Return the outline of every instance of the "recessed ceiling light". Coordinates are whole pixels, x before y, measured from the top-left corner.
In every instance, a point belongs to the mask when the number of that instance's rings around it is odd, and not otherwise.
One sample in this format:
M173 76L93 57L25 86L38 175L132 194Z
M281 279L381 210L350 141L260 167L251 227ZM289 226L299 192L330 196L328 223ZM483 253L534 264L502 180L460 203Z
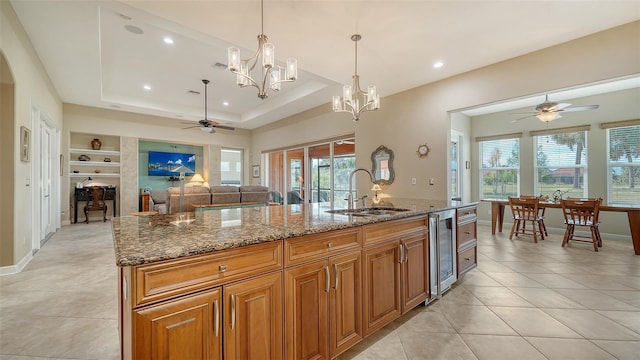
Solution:
M145 85L142 87L146 90L151 90L152 89L151 86L147 85Z
M444 63L439 61L437 63L436 61L433 65L434 68L439 68L443 67Z
M231 104L227 101L223 101L222 105L223 104L224 106L228 106Z
M166 36L168 37L164 37L163 40L166 44L174 44L174 40L170 37Z

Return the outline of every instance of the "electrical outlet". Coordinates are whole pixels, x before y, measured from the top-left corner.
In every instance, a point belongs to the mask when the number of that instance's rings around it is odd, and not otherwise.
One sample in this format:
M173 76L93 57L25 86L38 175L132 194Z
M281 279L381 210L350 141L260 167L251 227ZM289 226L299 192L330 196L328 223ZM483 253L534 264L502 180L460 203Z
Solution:
M412 178L411 181L412 185L416 185L417 181L416 178Z

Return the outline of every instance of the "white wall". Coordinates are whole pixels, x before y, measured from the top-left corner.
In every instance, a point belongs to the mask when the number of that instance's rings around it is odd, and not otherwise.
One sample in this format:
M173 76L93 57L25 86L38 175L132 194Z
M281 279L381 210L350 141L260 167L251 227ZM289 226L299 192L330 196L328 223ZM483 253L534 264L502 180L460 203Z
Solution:
M51 83L13 9L7 1L0 1L0 48L6 59L15 82L15 110L13 119L2 119L2 121L14 121L14 134L3 134L3 136L13 136L14 142L15 165L12 173L15 186L13 218L12 223L2 225L13 227L14 231L13 239L0 239L0 241L10 241L14 244L13 263L8 266L24 262L24 259L31 257L32 243L32 235L38 230L39 218L32 215L39 215L39 211L35 212L32 205L34 193L37 189L31 186L27 186L27 181L33 182L35 165L38 159L34 150L39 149L39 135L37 131L40 123L32 123L31 116L34 107L47 115L57 129L62 129L62 103L55 89ZM32 161L27 163L19 160L19 132L20 126L25 126L32 130ZM4 223L7 219L0 219ZM58 153L51 156L57 157Z
M383 189L383 193L398 197L426 198L443 200L447 198L448 150L450 127L448 112L528 95L640 73L640 52L638 38L640 31L640 20L625 25L443 80L381 99L381 110L365 113L356 125L344 114L332 113L330 104L302 113L265 128L253 132L253 158L263 150L282 146L283 142L290 144L302 143L312 138L325 138L352 130L356 135L356 154L358 167L370 168L369 155L378 145L383 144L395 152L396 181ZM418 145L427 142L432 150L427 158L419 159L415 152ZM359 177L358 188L362 192L368 184L365 179ZM435 186L428 185L427 178L435 178ZM481 212L488 209L487 204L481 204ZM417 185L410 185L413 177L417 179Z

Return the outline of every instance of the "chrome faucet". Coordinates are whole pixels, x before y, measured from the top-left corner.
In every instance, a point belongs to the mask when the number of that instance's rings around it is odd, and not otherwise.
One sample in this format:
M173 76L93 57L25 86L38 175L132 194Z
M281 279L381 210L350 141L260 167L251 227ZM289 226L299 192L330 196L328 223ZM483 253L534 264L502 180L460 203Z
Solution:
M348 198L346 199L348 202L348 210L353 210L353 196L352 181L354 174L359 171L363 171L369 174L370 179L372 183L375 183L375 179L371 172L363 168L356 168L350 173L349 178L349 183Z

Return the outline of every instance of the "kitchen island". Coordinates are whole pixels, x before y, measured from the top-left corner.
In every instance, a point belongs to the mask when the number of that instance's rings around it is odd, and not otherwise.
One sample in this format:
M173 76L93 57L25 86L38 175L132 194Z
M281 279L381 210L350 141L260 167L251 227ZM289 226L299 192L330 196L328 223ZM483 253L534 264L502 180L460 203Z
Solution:
M469 239L475 241L475 204L451 205L443 201L389 199L379 206L395 210L357 213L331 213L326 204L314 204L244 208L144 217L122 217L113 219L114 244L119 275L121 349L123 359L148 359L163 358L186 359L280 359L333 358L412 308L435 297L430 290L430 246L428 228L429 213L445 209L460 208L467 224L473 218L473 234L465 227L464 262L466 272L475 266L475 246L470 255Z

